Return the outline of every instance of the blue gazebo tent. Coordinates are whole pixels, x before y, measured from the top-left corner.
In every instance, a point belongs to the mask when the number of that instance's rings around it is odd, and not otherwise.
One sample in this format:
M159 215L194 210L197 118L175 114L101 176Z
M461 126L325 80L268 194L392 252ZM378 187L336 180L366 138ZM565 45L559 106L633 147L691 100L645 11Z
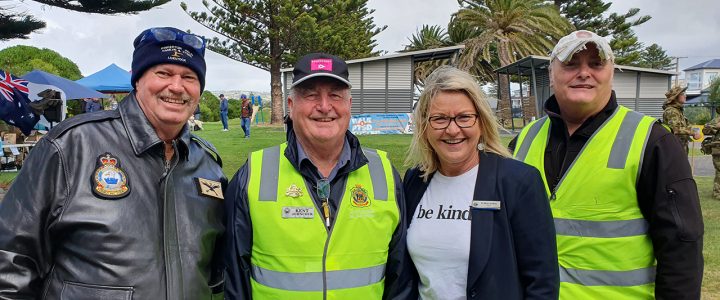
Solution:
M131 74L113 63L105 68L84 78L77 80L76 82L91 89L106 93L125 93L129 92L133 89L131 85Z
M55 86L63 91L67 99L100 98L107 98L107 96L95 90L87 88L71 80L39 70L34 70L22 76L22 78L31 82L38 84L43 84Z

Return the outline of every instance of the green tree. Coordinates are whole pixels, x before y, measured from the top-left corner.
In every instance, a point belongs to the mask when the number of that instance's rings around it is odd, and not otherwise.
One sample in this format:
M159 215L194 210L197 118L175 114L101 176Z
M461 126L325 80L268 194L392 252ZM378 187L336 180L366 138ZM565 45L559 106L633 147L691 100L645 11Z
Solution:
M523 57L530 55L543 55L549 53L558 39L568 33L572 28L571 24L559 14L558 9L551 3L534 0L487 0L483 1L457 0L462 8L454 15L458 22L463 22L478 33L477 36L464 41L466 47L460 59L459 68L469 70L480 60L492 63L493 55L492 48L496 49L496 57L500 67L505 66ZM507 93L508 79L504 76L500 76L501 98L498 105L502 122L507 125L511 119L510 98Z
M408 40L410 43L404 47L403 52L415 51L445 47L453 44L444 28L438 25L424 25L414 33ZM416 63L414 72L415 85L424 86L425 79L439 66L446 64L447 59L441 60L433 60Z
M404 51L413 51L430 49L444 47L448 46L452 44L445 29L439 25L424 25L419 29L408 39L410 43L404 47Z
M667 55L662 47L656 44L652 44L644 49L641 55L641 66L643 67L664 70L669 70L675 68L675 63L672 62L672 58Z
M280 73L281 67L290 67L300 56L312 52L328 52L345 59L368 57L380 54L371 50L377 45L373 37L387 27L375 27L371 14L375 11L367 8L367 0L248 0L244 1L226 0L216 0L211 3L203 1L206 11L189 11L185 2L180 5L191 18L220 35L222 39L216 37L209 40L209 49L227 57L270 72L271 78L271 123L282 123L283 104Z
M709 93L708 98L708 102L710 102L714 108L720 106L720 77L716 77L711 83L708 88Z
M131 14L147 10L166 3L172 0L34 0L34 2L80 12L104 14L119 14L124 13ZM10 1L6 0L0 0L2 2L10 2L10 5L0 5L0 41L17 38L27 39L29 34L46 26L45 22L36 19L23 13L16 12L17 3L25 1L21 0Z
M643 44L639 42L633 31L629 30L616 34L610 42L610 45L615 55L615 63L621 65L640 66L643 48Z
M201 113L201 120L205 122L215 122L220 120L219 113L219 98L215 96L215 95L208 91L204 91L201 96L200 103L199 102Z
M18 76L21 76L35 69L41 70L72 80L76 80L82 78L81 72L76 64L53 50L45 48L40 49L32 46L17 45L0 50L0 65L6 71Z

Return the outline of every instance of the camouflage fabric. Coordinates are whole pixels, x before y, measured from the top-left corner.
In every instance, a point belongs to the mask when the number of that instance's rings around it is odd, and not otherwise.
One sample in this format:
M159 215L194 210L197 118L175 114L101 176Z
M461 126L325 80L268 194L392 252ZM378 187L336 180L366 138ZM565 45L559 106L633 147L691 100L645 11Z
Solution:
M706 135L713 135L709 144L711 148L713 163L715 170L715 174L713 190L713 197L716 199L720 199L720 116L715 118L706 124L703 129L703 133Z
M688 120L684 117L682 104L677 102L673 102L664 105L663 122L668 125L672 133L679 139L685 150L688 154L688 144L690 140L693 135L693 132Z

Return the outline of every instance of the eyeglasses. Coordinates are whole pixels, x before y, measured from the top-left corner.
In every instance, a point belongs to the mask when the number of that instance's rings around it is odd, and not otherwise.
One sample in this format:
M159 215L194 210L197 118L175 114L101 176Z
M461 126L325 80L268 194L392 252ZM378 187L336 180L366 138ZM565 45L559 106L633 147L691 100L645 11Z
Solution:
M189 46L197 50L200 54L204 55L205 45L206 47L206 41L203 37L193 34L181 32L165 28L152 28L143 36L142 40L145 40L147 38L153 38L158 41L173 41L175 40L180 41Z
M459 128L467 128L471 127L476 124L478 114L461 114L454 117L443 116L441 115L437 116L433 116L429 118L429 123L432 128L438 130L442 130L448 128L451 122L454 121Z

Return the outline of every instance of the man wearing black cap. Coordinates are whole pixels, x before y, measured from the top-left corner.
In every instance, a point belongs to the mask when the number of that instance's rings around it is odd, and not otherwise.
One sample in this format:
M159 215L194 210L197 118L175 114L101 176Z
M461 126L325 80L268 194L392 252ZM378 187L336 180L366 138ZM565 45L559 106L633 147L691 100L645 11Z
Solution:
M233 299L405 299L411 287L404 266L406 262L404 199L400 177L389 161L385 152L360 147L358 139L348 131L352 101L347 63L333 55L314 53L301 57L295 65L293 81L288 99L287 142L252 153L248 161L235 175L228 188L227 214L228 234L226 296Z
M87 299L210 299L213 293L221 293L222 267L212 258L224 230L222 209L224 177L218 155L211 145L189 133L186 123L198 104L205 78L204 39L173 28L152 28L142 32L134 41L132 85L135 89L113 110L81 115L64 121L38 142L0 206L0 298Z

